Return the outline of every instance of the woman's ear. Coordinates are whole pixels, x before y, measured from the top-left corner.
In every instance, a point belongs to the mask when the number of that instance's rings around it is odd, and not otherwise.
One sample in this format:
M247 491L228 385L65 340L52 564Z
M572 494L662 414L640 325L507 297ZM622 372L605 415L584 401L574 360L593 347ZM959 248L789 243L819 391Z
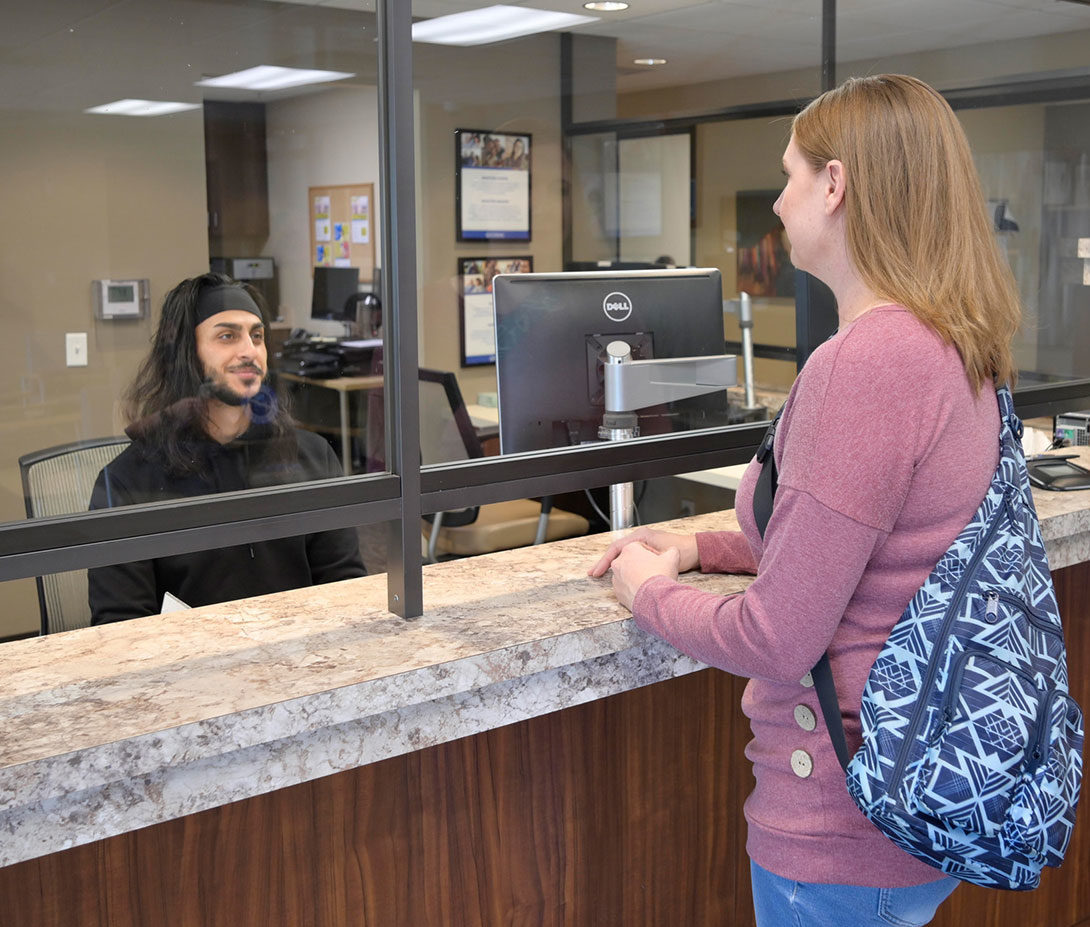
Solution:
M825 178L826 182L825 193L825 205L827 215L833 215L843 202L846 181L844 165L841 161L833 159L827 163L825 169Z

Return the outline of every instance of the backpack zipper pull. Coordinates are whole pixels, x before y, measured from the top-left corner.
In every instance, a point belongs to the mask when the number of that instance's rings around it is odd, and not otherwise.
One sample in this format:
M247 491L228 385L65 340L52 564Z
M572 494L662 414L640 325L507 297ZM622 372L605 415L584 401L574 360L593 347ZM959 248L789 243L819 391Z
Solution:
M999 596L997 592L993 591L986 592L985 620L989 623L995 623L998 619L998 612Z

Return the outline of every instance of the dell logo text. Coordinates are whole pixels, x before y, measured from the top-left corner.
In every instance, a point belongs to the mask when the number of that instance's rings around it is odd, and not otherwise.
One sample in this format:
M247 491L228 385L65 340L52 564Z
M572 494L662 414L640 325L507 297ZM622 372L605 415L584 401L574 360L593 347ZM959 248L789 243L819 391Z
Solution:
M607 317L614 322L621 322L626 320L632 312L632 302L626 294L619 292L610 292L603 301L603 309Z

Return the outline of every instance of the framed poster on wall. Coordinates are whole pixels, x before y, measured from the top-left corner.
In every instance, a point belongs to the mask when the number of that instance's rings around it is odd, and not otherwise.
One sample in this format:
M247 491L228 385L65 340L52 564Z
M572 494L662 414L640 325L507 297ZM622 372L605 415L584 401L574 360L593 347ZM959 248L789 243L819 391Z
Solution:
M516 256L512 257L467 257L458 259L458 284L460 319L461 366L465 367L491 364L495 362L496 349L494 321L492 302L492 278L498 274L532 273L532 256Z
M471 129L455 129L456 166L456 235L458 241L481 241L492 240L529 241L531 237L531 135L500 133Z

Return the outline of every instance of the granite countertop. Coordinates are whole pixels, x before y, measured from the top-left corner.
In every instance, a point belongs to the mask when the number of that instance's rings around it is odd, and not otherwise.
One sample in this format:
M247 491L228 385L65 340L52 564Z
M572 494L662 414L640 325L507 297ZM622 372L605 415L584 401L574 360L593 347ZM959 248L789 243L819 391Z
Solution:
M386 611L386 576L375 576L7 644L0 648L0 700L5 723L0 733L0 865L6 865L465 736L700 669L702 665L638 630L613 597L608 578L590 580L585 571L604 549L608 537L599 535L424 567L424 616L407 622ZM1090 559L1090 492L1036 494L1053 569ZM733 511L680 520L663 526L687 532L737 528ZM724 594L745 589L749 576L687 574L685 581Z

